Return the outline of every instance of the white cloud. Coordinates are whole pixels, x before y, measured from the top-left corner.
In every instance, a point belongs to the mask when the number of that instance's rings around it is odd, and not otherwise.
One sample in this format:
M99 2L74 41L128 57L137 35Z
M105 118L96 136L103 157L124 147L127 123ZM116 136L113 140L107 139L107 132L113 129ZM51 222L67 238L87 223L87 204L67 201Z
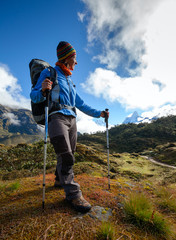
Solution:
M165 117L171 115L176 115L176 106L173 106L169 104L167 104L159 108L154 108L152 111L144 112L140 115L145 118L146 117L150 118L150 119L156 116L159 117Z
M77 14L80 21L83 22L84 20L84 18L86 14L85 13L81 13L79 11Z
M17 116L12 113L6 112L8 113L3 113L2 117L4 118L8 118L10 122L10 124L19 126L21 124L19 118L18 120L18 116Z
M124 54L127 54L128 58L126 60L130 65L130 62L134 61L140 62L140 61L145 49L145 44L144 35L147 28L147 24L148 20L153 12L156 8L163 0L150 0L146 1L136 0L130 1L132 0L82 0L86 5L89 11L90 15L87 28L88 38L88 42L91 43L95 40L97 40L103 44L103 52L98 56L95 57L101 61L99 62L106 64L109 69L113 69L117 67L121 59L124 61Z
M98 131L105 131L106 129L105 123L104 126L96 123L97 122L94 122L92 117L88 116L81 112L82 111L77 110L78 115L77 118L77 124L78 132L83 133L94 133Z
M19 86L18 81L10 72L10 71L6 65L0 64L0 104L13 107L20 108L25 108L30 109L30 100L24 97L21 93L22 90L20 84Z
M106 64L109 70L98 68L90 74L86 82L82 85L89 93L105 99L112 102L119 101L125 108L132 109L139 108L145 110L152 108L158 108L168 103L172 104L176 104L176 96L175 92L176 86L176 72L175 68L176 58L176 29L174 25L176 21L176 0L151 0L147 1L135 0L112 0L108 1L104 0L83 0L89 8L90 14L90 18L88 24L88 41L93 43L95 39L103 44L102 54L93 57L99 59L100 63ZM120 66L122 71L128 70L131 75L130 77L123 78L115 71L117 66ZM139 63L137 68L130 68L130 63L137 61Z
M113 102L117 101L121 103L125 107L129 109L133 109L137 108L146 109L155 105L162 105L163 101L162 96L159 96L163 91L160 92L158 87L152 83L149 79L145 78L136 77L132 79L133 78L120 78L114 71L102 69L103 68L98 68L92 73L91 73L86 82L82 84L82 87L89 93L99 97L101 96L108 101ZM157 98L158 96L158 101L153 102L153 98Z

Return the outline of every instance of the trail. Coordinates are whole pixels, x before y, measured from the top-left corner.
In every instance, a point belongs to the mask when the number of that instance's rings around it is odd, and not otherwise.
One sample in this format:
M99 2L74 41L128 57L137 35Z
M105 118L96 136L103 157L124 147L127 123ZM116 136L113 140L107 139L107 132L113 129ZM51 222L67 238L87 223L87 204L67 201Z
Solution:
M176 169L176 166L169 165L164 163L159 162L150 157L146 156L143 156L143 157L156 164L161 166L168 167L174 169Z

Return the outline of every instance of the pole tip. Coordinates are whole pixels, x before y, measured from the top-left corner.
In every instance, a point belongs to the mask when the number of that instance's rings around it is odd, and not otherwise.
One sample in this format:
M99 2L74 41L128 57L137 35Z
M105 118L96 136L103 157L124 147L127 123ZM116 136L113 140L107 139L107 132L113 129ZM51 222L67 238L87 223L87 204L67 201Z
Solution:
M45 202L42 202L42 210L44 211Z

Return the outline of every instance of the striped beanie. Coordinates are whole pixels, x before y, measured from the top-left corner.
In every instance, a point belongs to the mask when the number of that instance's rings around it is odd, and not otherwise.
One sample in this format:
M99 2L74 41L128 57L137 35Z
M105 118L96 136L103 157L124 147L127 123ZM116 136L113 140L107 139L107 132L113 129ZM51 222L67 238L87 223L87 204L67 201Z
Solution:
M76 52L72 45L67 42L63 41L62 41L58 44L57 49L57 54L58 60L62 62L64 59L72 57L74 55L76 55Z

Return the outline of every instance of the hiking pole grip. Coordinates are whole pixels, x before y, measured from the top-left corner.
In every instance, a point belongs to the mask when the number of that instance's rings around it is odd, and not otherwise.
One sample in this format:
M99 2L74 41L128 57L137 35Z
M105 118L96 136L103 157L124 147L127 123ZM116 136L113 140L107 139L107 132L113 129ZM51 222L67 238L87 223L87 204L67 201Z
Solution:
M105 114L105 116L106 128L108 128L108 116L107 112L110 110L106 108L104 112Z

